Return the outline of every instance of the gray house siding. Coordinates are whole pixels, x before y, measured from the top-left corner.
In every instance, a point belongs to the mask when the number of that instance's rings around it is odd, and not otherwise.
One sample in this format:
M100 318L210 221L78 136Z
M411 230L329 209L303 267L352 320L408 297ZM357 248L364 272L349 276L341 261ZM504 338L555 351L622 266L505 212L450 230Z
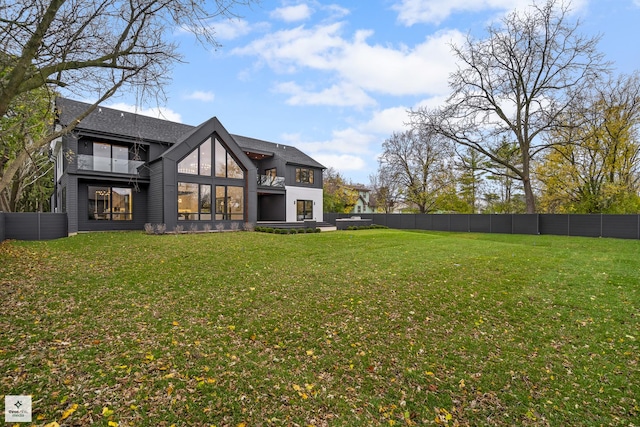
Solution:
M150 182L148 194L148 211L147 218L149 223L156 224L160 224L165 223L163 212L164 202L163 175L163 161L158 161L149 165L150 175Z
M322 173L322 169L312 167L303 165L289 164L286 167L286 173L285 175L286 185L303 187L308 188L323 188ZM296 182L296 168L305 168L313 170L313 183L304 183Z
M74 175L64 174L62 181L62 188L66 188L66 209L68 220L68 230L69 234L73 234L79 232L78 223L78 178Z
M258 197L259 206L258 207L259 216L258 221L286 221L286 212L285 208L286 198L285 194L271 194L264 197Z
M147 201L148 185L138 185L137 188L130 185L126 185L121 182L89 181L81 180L78 184L78 192L80 197L77 197L78 203L77 216L78 214L78 231L100 231L123 230L142 230L147 220ZM97 220L93 220L89 219L88 187L93 185L98 186L127 187L132 188L132 220L115 221Z

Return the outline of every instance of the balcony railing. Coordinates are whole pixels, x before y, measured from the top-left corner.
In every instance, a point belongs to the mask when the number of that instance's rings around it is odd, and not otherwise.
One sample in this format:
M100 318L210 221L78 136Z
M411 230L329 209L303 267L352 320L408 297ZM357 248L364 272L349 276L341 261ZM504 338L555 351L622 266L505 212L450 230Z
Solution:
M276 176L266 175L258 175L258 185L261 186L272 187L276 187L285 188L285 178Z
M94 171L116 173L136 175L139 173L138 168L146 163L142 161L118 159L79 154L77 157L78 170Z

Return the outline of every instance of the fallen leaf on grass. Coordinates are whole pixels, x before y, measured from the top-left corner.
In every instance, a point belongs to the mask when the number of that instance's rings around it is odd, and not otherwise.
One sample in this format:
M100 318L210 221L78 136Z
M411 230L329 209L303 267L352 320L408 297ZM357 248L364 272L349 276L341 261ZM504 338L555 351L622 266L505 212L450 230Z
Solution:
M78 404L73 404L70 408L63 412L61 419L62 420L66 419L67 418L73 414L77 409L78 408Z

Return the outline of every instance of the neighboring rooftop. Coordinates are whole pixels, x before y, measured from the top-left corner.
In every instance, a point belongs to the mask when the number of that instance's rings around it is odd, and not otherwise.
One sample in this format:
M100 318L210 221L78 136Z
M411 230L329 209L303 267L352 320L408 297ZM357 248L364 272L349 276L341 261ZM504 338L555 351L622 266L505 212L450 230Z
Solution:
M193 126L155 118L105 107L98 107L82 121L78 128L107 136L124 136L136 139L174 144L180 141L197 128ZM277 155L282 158L288 163L321 168L325 167L306 154L294 147L238 135L232 135L237 144L245 151L252 151L260 153ZM59 97L55 100L58 111L58 120L64 125L69 124L84 112L90 104Z

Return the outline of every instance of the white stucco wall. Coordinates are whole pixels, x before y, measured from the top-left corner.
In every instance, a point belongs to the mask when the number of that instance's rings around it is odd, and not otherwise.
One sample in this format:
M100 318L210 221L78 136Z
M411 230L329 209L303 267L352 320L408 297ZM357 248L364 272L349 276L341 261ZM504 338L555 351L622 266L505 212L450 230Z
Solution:
M286 186L286 222L297 222L297 200L311 200L314 202L313 211L313 219L319 222L323 221L323 190L316 188L310 188L291 186Z

